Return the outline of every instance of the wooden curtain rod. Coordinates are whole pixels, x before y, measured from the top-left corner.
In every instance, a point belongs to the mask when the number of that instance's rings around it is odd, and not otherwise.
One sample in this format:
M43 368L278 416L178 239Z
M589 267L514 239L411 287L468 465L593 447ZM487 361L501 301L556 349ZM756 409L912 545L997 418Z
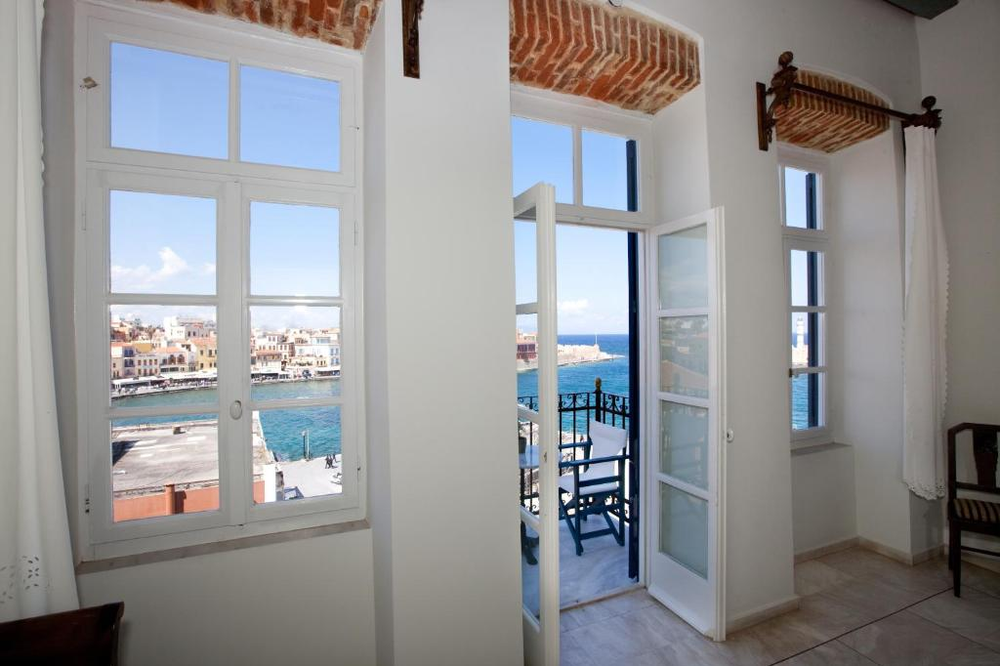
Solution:
M759 149L766 152L773 138L774 129L776 125L775 110L780 104L788 108L794 91L819 97L845 104L866 109L902 121L903 126L921 126L930 127L936 130L941 126L941 110L933 108L938 100L932 96L925 97L922 101L923 113L908 113L881 106L796 82L798 68L792 65L793 55L789 50L782 53L778 60L779 68L772 78L770 87L757 81L756 86ZM775 96L768 107L766 98L769 94Z

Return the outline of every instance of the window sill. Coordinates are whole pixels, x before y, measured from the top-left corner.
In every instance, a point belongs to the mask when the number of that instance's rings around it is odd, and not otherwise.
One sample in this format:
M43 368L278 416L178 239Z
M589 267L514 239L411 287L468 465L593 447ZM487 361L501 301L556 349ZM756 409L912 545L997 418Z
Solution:
M816 439L812 440L802 440L791 444L791 456L803 455L822 452L842 448L849 447L849 444L840 443L827 439Z
M96 573L149 564L281 543L369 529L370 525L366 519L357 520L249 536L134 554L111 557L80 562L76 566L75 571L77 575Z

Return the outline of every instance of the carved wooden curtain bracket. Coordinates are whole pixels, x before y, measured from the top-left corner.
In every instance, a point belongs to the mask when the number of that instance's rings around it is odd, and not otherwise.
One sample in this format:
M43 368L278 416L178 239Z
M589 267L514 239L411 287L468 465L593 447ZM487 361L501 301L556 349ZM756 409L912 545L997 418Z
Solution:
M424 0L402 0L403 73L405 77L420 78L419 35L419 21L423 8Z
M778 59L779 68L772 78L769 86L756 82L756 100L759 150L766 151L773 139L778 120L774 114L779 106L790 107L793 92L808 94L851 106L860 107L901 121L903 126L924 126L938 129L941 125L941 110L934 108L937 99L931 95L922 100L923 113L907 113L799 83L797 79L798 68L792 64L793 53L785 50ZM768 106L767 96L774 96Z

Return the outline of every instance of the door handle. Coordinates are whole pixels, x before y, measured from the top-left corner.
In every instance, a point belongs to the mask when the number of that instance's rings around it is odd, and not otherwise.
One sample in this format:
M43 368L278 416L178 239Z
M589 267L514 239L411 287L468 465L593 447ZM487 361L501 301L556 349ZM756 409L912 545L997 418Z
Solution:
M241 418L243 410L242 407L242 402L239 400L235 400L231 405L229 411L230 415L233 420L237 420Z

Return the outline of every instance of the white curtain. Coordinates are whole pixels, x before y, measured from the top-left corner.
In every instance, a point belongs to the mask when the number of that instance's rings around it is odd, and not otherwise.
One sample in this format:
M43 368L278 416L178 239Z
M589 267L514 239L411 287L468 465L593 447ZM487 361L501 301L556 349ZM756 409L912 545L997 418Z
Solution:
M904 480L915 494L929 500L944 497L946 472L944 437L945 433L944 418L947 387L945 335L948 294L948 264L945 235L939 199L934 130L926 127L907 127L905 131L905 245L906 249L904 317Z
M0 4L0 487L4 496L0 503L0 622L76 608L78 604L66 512L56 417L53 366L50 334L42 206L42 149L40 92L40 59L42 0L3 0Z

